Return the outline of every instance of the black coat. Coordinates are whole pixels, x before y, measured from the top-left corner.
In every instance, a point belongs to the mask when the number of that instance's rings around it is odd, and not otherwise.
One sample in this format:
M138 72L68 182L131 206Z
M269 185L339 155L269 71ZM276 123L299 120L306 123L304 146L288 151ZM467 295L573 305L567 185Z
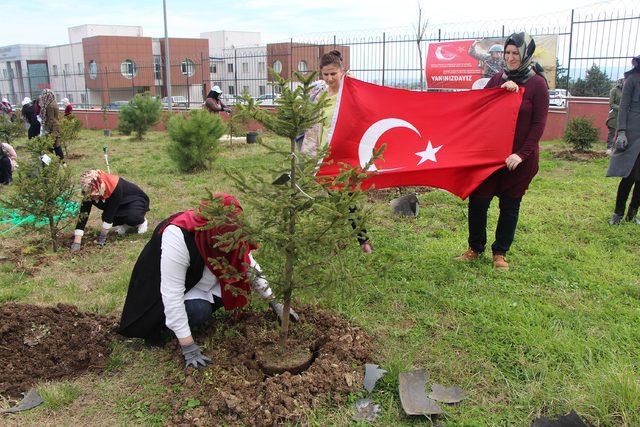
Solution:
M156 338L165 327L166 322L160 287L160 281L161 277L160 270L162 235L159 231L165 224L167 220L164 220L154 231L150 241L146 245L139 256L132 273L118 331L122 335L127 337ZM205 263L197 248L195 242L194 233L181 229L189 253L190 263L186 273L185 282L185 293L191 289L202 279Z

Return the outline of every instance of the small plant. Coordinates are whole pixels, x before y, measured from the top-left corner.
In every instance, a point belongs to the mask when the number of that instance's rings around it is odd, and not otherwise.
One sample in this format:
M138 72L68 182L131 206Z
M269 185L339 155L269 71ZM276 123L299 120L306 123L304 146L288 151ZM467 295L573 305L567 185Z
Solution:
M572 145L574 150L581 152L590 151L594 143L599 142L599 130L595 127L591 118L583 117L576 117L570 121L565 130L564 136L564 140L568 143Z
M182 172L193 172L210 168L212 163L217 157L219 150L219 139L225 132L225 125L219 115L211 114L204 110L193 110L185 115L180 114L169 118L167 128L171 141L167 147L171 157L176 163Z
M16 119L12 120L8 119L5 115L0 115L0 142L10 143L15 140L25 135L25 128L23 124L22 120Z
M161 119L162 105L160 99L152 97L148 92L143 94L136 94L132 100L128 104L121 107L119 117L118 130L126 135L135 132L137 140L142 140L144 134L148 131L150 127L157 123Z
M60 133L60 140L66 157L70 156L70 151L69 149L73 142L77 140L79 136L80 131L82 128L82 122L73 115L70 115L63 118L60 123L61 132Z
M60 159L54 155L49 156L51 162L46 166L39 157L44 154L48 154L53 144L48 137L40 137L29 140L27 147L32 156L21 163L15 182L15 190L10 197L2 202L11 209L15 209L22 215L35 217L36 221L44 221L48 223L49 236L51 240L52 249L55 253L58 248L58 235L64 224L68 207L67 203L75 194L75 189L70 168L65 167Z

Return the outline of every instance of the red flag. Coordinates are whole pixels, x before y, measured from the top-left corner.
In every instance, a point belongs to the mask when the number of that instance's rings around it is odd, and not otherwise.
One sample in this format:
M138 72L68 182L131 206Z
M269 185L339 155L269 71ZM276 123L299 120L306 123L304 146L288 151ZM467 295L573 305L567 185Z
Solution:
M524 90L514 93L499 89L445 93L416 92L380 86L345 77L341 89L329 137L329 154L319 169L317 176L336 176L339 172L341 163L362 167L370 160L374 149L386 144L382 159L376 161L363 187L428 186L442 188L464 199L489 175L505 165L505 159L511 154L517 117Z

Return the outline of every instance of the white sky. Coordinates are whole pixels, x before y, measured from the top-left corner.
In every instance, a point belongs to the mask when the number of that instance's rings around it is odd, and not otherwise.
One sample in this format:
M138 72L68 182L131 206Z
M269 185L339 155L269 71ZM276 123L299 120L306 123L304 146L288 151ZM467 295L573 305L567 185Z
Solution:
M292 37L321 33L325 34L334 33L343 34L357 30L372 30L412 26L416 18L417 0L336 0L332 1L262 0L189 1L181 0L167 0L169 35L173 37L198 37L200 32L220 30L261 31L263 43L287 40ZM54 45L68 43L67 27L85 24L142 25L145 36L160 37L163 33L162 0L104 0L98 1L32 0L26 1L0 0L2 34L0 46L25 43ZM582 6L604 2L595 0L538 0L527 2L502 2L461 0L439 2L423 0L423 9L432 24L511 20L519 18L551 14ZM617 3L624 0L613 0Z

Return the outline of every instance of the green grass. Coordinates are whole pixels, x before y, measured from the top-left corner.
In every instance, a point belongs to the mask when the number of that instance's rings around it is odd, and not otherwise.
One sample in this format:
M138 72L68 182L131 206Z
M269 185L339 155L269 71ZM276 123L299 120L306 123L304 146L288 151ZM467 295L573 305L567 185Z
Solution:
M528 425L536 416L563 414L573 409L596 426L640 426L640 227L630 224L610 228L606 222L612 210L618 180L603 178L608 159L579 162L554 159L549 150L563 148L559 142L546 142L539 173L523 201L516 240L508 257L512 267L510 272L493 272L489 256L470 264L453 263L451 258L466 249L466 203L442 191L420 194L421 210L419 219L390 218L388 200L372 200L373 220L369 230L374 246L373 256L363 256L355 244L344 257L353 267L338 289L305 289L297 298L304 303L315 303L341 313L373 335L375 352L373 360L389 372L370 397L383 408L378 425L412 425L423 421L403 416L397 393L397 373L415 367L425 368L436 383L462 386L470 397L459 406L446 408L445 425ZM167 156L165 134L152 132L142 143L123 137L104 138L96 132L85 131L73 150L83 156L68 163L77 176L83 169L103 167L101 146L108 141L112 171L144 187L153 202L149 220L153 225L170 214L196 205L207 189L233 191L220 168L255 169L268 165L271 160L260 146L224 143L221 156L211 171L181 175ZM0 262L0 302L17 301L43 304L72 303L86 310L119 316L133 264L147 239L143 236L126 236L108 244L102 251L88 248L74 256L65 250L47 256L46 264L34 267L29 261L34 255L25 255L20 265ZM125 424L169 424L174 411L187 410L188 402L178 409L166 407L158 379L181 368L132 343L117 344L105 373L85 376L68 383L81 397L15 417L21 423L80 424L99 419ZM351 422L351 406L317 411L310 414L311 425L343 425ZM20 232L2 240L0 252L36 245L38 238L30 232ZM92 214L85 242L95 239L100 215ZM492 237L497 217L496 200L490 211L488 235ZM351 402L364 395L352 395Z

